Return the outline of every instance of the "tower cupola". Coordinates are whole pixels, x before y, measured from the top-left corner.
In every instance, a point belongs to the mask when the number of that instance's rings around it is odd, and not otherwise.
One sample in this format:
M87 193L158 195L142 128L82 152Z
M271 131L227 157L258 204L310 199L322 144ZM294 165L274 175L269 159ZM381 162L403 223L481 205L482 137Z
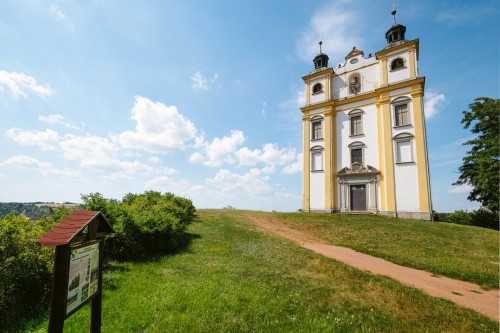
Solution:
M320 49L320 53L316 55L316 56L313 60L315 67L316 72L318 70L323 69L328 67L328 62L329 58L327 54L322 53L321 45L322 47L322 41L319 42Z
M406 28L404 25L398 24L396 22L396 11L395 6L394 4L392 10L391 14L393 15L393 24L386 33L385 36L388 43L387 47L386 48L398 45L405 41L405 36Z

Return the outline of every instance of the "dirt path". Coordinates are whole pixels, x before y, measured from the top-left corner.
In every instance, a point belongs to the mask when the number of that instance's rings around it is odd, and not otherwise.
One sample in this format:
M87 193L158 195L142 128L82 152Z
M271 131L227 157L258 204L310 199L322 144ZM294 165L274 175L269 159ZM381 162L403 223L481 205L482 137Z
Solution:
M421 290L432 296L448 299L463 307L474 309L480 313L499 322L499 303L500 299L499 290L484 290L478 285L441 276L437 276L432 273L398 265L391 262L355 251L349 248L325 244L311 235L291 228L281 221L270 217L256 216L248 214L246 218L260 229L277 234L283 237L296 241L301 246L308 249L351 266L371 273L390 277L404 284Z

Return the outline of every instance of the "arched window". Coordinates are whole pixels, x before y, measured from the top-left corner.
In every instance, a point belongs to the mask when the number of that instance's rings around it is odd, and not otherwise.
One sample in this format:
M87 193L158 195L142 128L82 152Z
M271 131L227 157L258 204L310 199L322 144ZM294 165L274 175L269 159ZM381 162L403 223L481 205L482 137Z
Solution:
M409 133L400 133L393 138L395 146L396 154L396 163L410 163L414 162L413 149L413 142L414 136Z
M352 74L349 78L349 93L352 94L356 94L361 92L361 79L360 74L356 73L354 74Z
M397 127L411 125L410 109L410 105L411 99L407 97L399 97L392 101L391 103L393 107L394 113L394 126Z
M319 116L314 116L316 117L311 118L310 123L311 121L311 140L318 140L323 139L323 128L322 124L323 122L323 118Z
M355 163L362 165L364 164L364 150L367 146L365 144L359 141L357 141L352 143L347 147L350 149L350 153L351 165Z
M311 156L311 171L323 171L323 152L324 148L320 146L315 146L310 149Z
M364 111L360 109L356 109L349 112L348 115L350 118L350 135L352 136L359 135L363 134L363 121L362 116L364 112Z
M321 83L317 83L313 86L312 91L313 94L318 94L323 92L323 85Z
M403 68L405 67L405 63L403 58L395 58L391 63L391 71L392 71Z

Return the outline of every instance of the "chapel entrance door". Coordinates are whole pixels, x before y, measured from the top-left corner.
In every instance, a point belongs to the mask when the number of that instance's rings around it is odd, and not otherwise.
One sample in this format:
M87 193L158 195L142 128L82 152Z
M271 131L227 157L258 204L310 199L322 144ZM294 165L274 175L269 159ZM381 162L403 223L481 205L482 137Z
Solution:
M351 185L350 188L350 194L351 210L354 211L365 211L367 210L366 199L366 185L362 184L364 185Z

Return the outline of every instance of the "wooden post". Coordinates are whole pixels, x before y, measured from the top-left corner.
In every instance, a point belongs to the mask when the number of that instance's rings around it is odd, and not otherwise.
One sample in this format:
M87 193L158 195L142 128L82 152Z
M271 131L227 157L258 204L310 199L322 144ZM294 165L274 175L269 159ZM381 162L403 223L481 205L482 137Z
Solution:
M99 261L98 284L98 293L91 301L91 320L90 333L101 333L101 324L102 302L102 276L103 272L104 252L104 240L101 240L99 247Z
M68 285L68 281L69 257L70 248L69 245L56 246L55 252L54 271L52 282L52 292L48 332L51 333L63 333L64 321L66 317L66 289Z

